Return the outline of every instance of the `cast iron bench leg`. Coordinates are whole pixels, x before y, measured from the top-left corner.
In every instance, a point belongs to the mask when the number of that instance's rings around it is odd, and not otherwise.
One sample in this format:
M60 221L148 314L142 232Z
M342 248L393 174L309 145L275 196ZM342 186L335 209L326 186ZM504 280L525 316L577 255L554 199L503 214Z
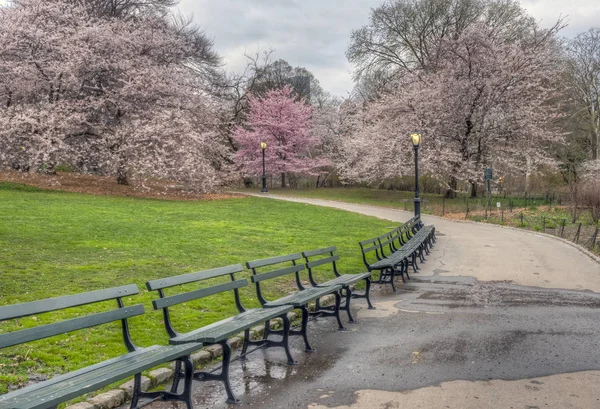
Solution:
M305 346L305 351L307 352L311 352L316 351L310 345L308 340L307 333L307 327L309 316L309 312L307 307L306 305L301 307L302 313L302 321L301 334L304 340Z
M370 295L371 281L370 277L368 277L364 280L366 281L365 296L366 299L368 304L368 309L375 309L375 308L372 304L370 299Z
M174 373L174 379L170 391L165 391L145 392L141 390L141 373L136 374L134 378L134 383L133 394L130 406L131 409L137 408L140 397L153 398L161 398L161 400L179 400L184 402L188 409L193 409L191 397L191 392L194 370L193 364L189 356L184 358L178 359L177 358ZM182 362L185 366L184 378L184 388L181 394L177 394L177 390L182 376L181 366Z
M198 372L194 373L194 379L201 381L219 381L223 382L227 396L227 404L238 404L240 402L235 396L231 388L229 377L229 371L231 356L231 348L226 340L219 342L223 352L221 374L216 374L204 372Z
M334 311L336 319L338 323L338 330L345 330L345 328L342 323L339 314L341 302L341 297L339 291L336 291L334 294L336 299L335 306L335 311Z
M346 301L346 304L344 308L346 311L348 316L349 322L350 323L356 323L351 314L350 305L350 301L352 298L352 291L349 286L348 286L344 288Z

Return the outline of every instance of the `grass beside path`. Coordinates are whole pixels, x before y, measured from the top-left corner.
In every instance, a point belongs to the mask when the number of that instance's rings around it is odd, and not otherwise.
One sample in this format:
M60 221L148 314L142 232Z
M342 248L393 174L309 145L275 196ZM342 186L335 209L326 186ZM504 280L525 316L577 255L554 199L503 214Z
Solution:
M157 295L146 292L144 283L148 280L321 247L337 245L341 258L339 271L350 273L364 272L357 241L383 233L390 227L390 222L347 212L307 205L255 198L244 198L215 201L181 202L85 195L46 191L9 183L0 183L0 305L4 305L133 283L140 287L141 295L126 299L126 305L144 303L146 315L131 319L133 340L139 345L166 344L167 340L160 313L152 311L151 302ZM0 351L0 393L6 393L8 386L22 385L27 379L83 367L125 352L118 323L115 323ZM207 303L188 303L174 308L175 326L183 332L234 313L233 294L211 297ZM54 314L44 314L15 321L0 322L0 333L54 320ZM270 287L268 295L272 297L286 294L294 284L288 280ZM243 303L249 307L258 306L254 289L250 288L242 293ZM58 314L62 317L77 315L77 308L71 312Z

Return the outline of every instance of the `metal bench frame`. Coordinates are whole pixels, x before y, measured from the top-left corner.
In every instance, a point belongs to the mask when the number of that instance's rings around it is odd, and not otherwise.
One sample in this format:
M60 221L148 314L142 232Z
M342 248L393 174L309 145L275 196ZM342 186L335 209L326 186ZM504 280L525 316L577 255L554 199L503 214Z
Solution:
M286 314L292 310L292 306L286 306L270 311L266 309L246 309L242 304L238 290L249 285L247 279L236 279L235 274L244 271L242 264L228 266L150 281L145 284L150 291L158 291L159 299L153 301L154 310L162 309L165 328L170 338L170 343L176 345L194 342L200 342L204 345L221 345L223 353L221 368L221 372L217 374L200 371L194 372L193 379L199 381L218 381L223 382L227 396L227 403L234 404L239 402L232 390L229 378L229 370L232 355L230 346L227 341L230 336L244 330L244 342L240 358L245 358L249 345L255 345L261 348L283 347L287 357L287 363L292 365L296 363L293 358L289 346L290 321ZM187 333L181 333L177 332L171 321L169 308L181 303L200 299L225 292L233 290L238 315L214 323ZM206 280L228 276L231 281L169 296L165 295L165 289L186 284L197 283ZM269 319L278 318L283 319L283 329L277 333L283 336L281 341L267 339L268 333ZM250 328L265 322L265 335L262 341L250 341ZM181 366L177 364L175 370L175 378L172 388L176 390L178 382L181 376Z
M252 271L251 281L255 284L258 299L262 306L266 308L271 308L279 303L289 303L295 309L300 309L302 313L301 330L290 330L290 336L302 336L305 344L305 351L309 352L316 351L309 344L307 333L307 324L310 316L316 316L335 317L338 324L338 330L345 330L340 318L339 314L341 299L339 291L342 287L339 285L319 288L315 287L309 288L305 288L302 284L299 272L305 269L305 264L297 264L297 260L301 259L301 255L296 253L287 255L258 260L250 261L246 263L246 267ZM289 296L278 299L271 302L264 298L261 287L261 283L266 280L282 276L295 273L295 281L299 291ZM332 293L335 297L335 306L331 309L325 309L320 306L319 298ZM267 267L283 263L291 263L291 266L280 268L266 272L258 270ZM316 308L313 312L308 310L308 303L312 301L316 301ZM265 337L272 331L267 326L265 330ZM295 298L301 298L301 301L296 302Z
M414 272L418 271L417 257L424 263L424 253L428 254L436 240L434 226L424 226L419 216L415 216L402 225L381 236L359 242L365 265L369 271L380 271L379 280L371 282L379 284L390 284L394 292L396 291L394 280L395 276L399 275L405 283L405 276L409 280L408 267L412 266ZM375 252L376 262L368 262L367 254Z
M370 300L371 276L371 272L360 274L340 274L337 268L338 255L334 254L337 250L336 245L330 247L306 251L301 254L304 257L310 283L314 287L319 287L331 285L333 283L343 285L339 295L345 299L345 304L339 308L345 310L348 316L349 322L354 323L356 322L352 316L351 311L351 299L356 298L366 298L369 310L374 308ZM326 264L331 264L333 272L336 278L327 282L319 284L314 278L314 274L313 269ZM361 280L365 280L365 292L362 294L353 292L351 286ZM327 257L316 259L313 257L328 255Z
M131 338L127 319L144 313L143 305L124 306L122 298L140 293L136 284L124 286L0 307L0 321L14 319L107 301L116 300L117 308L109 311L93 313L31 328L0 334L0 349L117 321L121 321L123 340L128 353L78 370L54 377L50 379L0 396L0 409L38 409L55 408L59 404L89 392L97 390L114 382L134 375L134 382L131 408L137 407L140 397L157 398L186 402L188 409L192 409L191 392L193 365L188 355L202 344L192 344L185 346L153 346L145 348L136 346ZM184 391L179 394L174 391L145 392L141 390L141 372L161 364L174 361L185 368L184 375Z

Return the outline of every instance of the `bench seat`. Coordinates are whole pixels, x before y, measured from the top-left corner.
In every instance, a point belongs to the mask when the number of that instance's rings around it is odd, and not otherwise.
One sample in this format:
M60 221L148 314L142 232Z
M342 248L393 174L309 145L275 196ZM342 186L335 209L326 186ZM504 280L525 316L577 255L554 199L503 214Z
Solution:
M264 304L264 308L271 308L283 305L290 305L296 308L302 307L311 301L329 294L342 288L341 284L325 287L311 287L270 302Z
M42 409L55 406L60 403L99 389L112 383L152 368L161 363L170 362L182 356L188 355L202 347L202 344L193 343L179 346L153 346L135 351L76 371L54 377L46 381L13 391L0 396L0 409Z
M171 338L170 343L175 345L192 342L201 342L214 344L226 339L230 336L238 333L243 330L265 322L285 314L294 308L290 305L286 305L274 308L256 309L248 310L237 315L217 322L190 332Z
M344 274L336 278L320 284L317 284L317 287L325 287L329 286L340 285L345 288L351 285L356 283L361 280L363 280L371 276L371 272L364 272L366 273L352 274Z

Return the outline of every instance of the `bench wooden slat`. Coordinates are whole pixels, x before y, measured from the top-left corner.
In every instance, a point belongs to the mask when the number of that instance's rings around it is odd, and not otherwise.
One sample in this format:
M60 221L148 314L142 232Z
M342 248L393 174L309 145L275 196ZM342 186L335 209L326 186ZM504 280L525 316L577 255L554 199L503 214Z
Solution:
M151 291L155 290L162 289L193 282L235 273L242 272L244 267L240 264L236 264L223 267L186 274L158 279L149 281L146 283L147 289Z
M126 307L111 311L86 316L49 324L12 332L5 334L0 334L0 348L8 347L65 333L80 329L87 328L118 320L143 314L144 310L142 303L130 307Z
M306 257L310 257L319 255L333 252L337 250L336 246L333 246L329 247L306 251L302 252L302 256L306 258Z
M301 264L281 269L271 271L263 273L259 273L252 276L251 277L252 282L255 283L265 280L301 271L305 269L305 265Z
M325 264L334 262L339 260L339 255L329 257L310 262L309 261L306 265L307 268L311 268L319 266Z
M280 316L292 310L292 306L288 305L277 308L267 309L256 309L248 310L237 315L211 324L173 338L169 342L174 345L190 342L198 342L214 344L226 339L230 336L238 333L243 330L253 327L266 321Z
M299 253L294 253L296 254L292 254L281 256L275 257L256 260L250 261L246 263L247 268L250 269L276 264L289 261L299 260L301 257Z
M334 285L341 285L344 287L355 283L371 276L370 272L365 273L351 274L345 274L323 283L316 286L321 287L326 287Z
M333 285L335 286L321 287L311 287L306 289L289 295L265 304L264 307L270 308L285 305L291 305L295 307L299 307L307 304L307 303L329 294L333 293L341 289L341 285Z
M365 248L362 249L363 254L376 250L380 249L380 245L378 244L376 245L371 247Z
M122 286L79 294L58 297L18 304L9 305L0 307L0 321L19 318L67 308L85 305L140 293L136 284Z
M158 299L152 302L155 310L176 305L185 302L205 297L223 292L240 288L248 285L247 279L241 279L222 284L184 293Z
M374 243L377 243L377 238L370 238L372 239L367 239L359 242L360 245L362 246Z

